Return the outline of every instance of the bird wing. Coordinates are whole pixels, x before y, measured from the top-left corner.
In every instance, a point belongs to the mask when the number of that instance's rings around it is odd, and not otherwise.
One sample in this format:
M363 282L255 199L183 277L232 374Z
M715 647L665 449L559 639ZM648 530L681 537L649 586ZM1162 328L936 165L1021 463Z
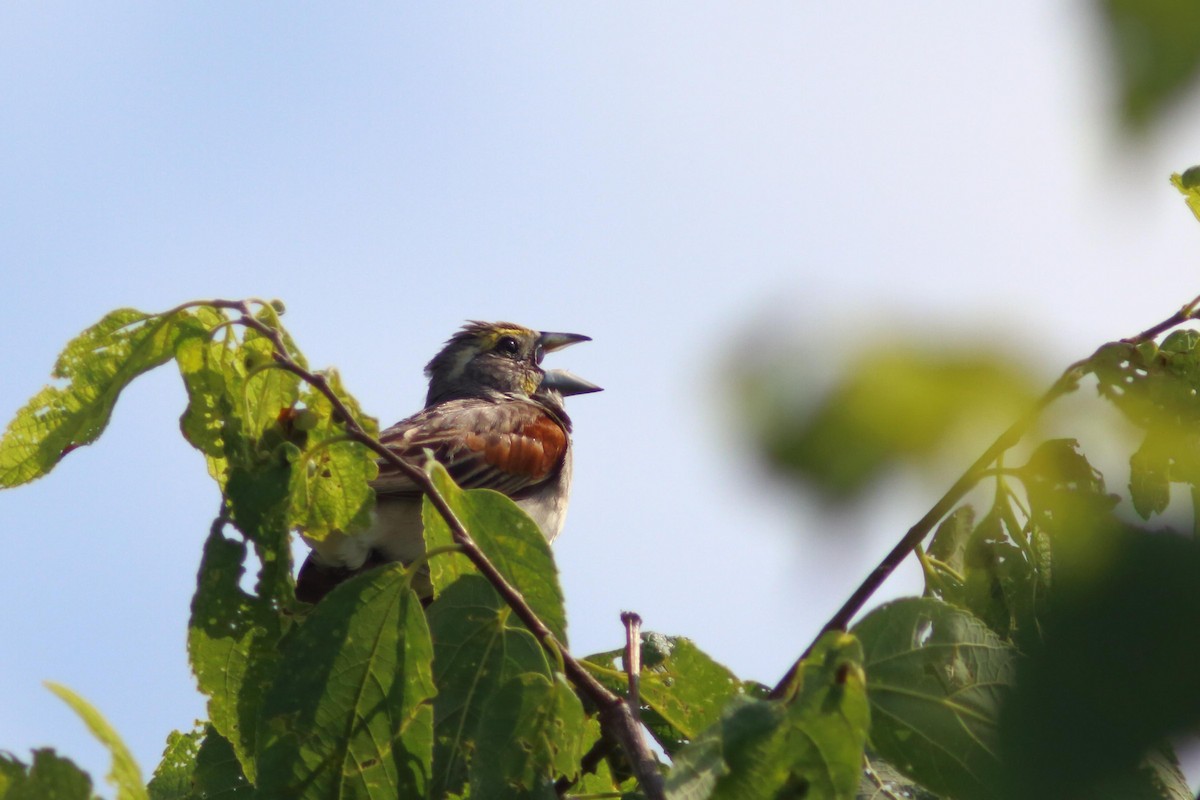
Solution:
M398 455L416 463L423 461L423 451L430 450L462 488L488 488L513 496L548 479L562 462L568 445L568 435L562 423L541 405L524 399L489 400L475 398L449 401L427 409L385 430L379 440ZM419 491L407 475L385 462L380 462L380 473L371 484L379 496L412 495Z

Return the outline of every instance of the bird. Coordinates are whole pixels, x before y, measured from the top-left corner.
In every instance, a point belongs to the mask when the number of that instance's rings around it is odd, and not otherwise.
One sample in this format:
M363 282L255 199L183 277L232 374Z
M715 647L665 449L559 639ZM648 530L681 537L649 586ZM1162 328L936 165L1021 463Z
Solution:
M600 391L601 387L563 370L542 370L543 355L592 339L580 334L539 331L509 322L468 321L425 366L428 386L424 409L382 431L378 440L398 456L419 464L428 452L443 465L462 489L489 488L511 497L536 523L551 544L563 528L568 504L572 470L571 421L564 409L564 397ZM351 534L334 533L319 541L305 538L311 550L297 575L296 599L316 604L338 584L373 567L394 562L410 563L424 552L421 515L422 494L409 476L381 459L378 476L371 483L377 500L367 531ZM430 590L425 578L424 594Z

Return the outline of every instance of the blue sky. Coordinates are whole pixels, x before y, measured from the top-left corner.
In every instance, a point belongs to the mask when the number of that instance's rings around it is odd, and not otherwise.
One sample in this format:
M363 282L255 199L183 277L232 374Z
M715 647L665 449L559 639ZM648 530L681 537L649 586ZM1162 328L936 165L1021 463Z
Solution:
M885 550L936 498L936 488L906 483L850 515L834 516L765 482L729 409L728 364L789 331L836 359L840 342L892 321L1041 348L1045 364L1061 364L1161 319L1200 289L1196 250L1200 230L1166 180L1196 161L1197 104L1183 107L1136 150L1115 132L1105 87L1107 68L1088 4L1023 1L987 8L941 0L922 5L757 3L371 4L5 4L0 7L0 351L6 354L0 413L7 420L47 379L56 353L69 338L116 306L161 310L196 297L281 297L290 309L285 320L315 365L336 365L365 408L389 424L420 406L424 363L464 318L507 319L544 329L584 332L596 340L553 358L608 390L570 402L577 429L576 488L568 526L556 549L570 612L573 649L581 654L618 646L620 610L637 609L650 629L689 636L744 677L773 682ZM125 737L148 775L169 731L204 715L185 660L185 622L202 540L219 499L199 457L177 435L184 393L167 370L134 384L99 444L72 454L51 477L0 496L5 578L0 587L4 680L0 686L0 749L54 745L99 776L108 769L104 755L41 680L62 681L95 703ZM888 591L912 590L911 572Z

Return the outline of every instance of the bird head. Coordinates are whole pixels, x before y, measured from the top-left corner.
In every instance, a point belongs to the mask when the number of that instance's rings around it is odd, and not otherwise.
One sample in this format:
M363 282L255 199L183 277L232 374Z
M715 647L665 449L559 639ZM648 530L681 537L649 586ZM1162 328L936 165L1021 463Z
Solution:
M507 322L488 323L471 321L455 334L425 368L429 383L426 405L461 397L496 397L506 395L532 397L541 392L562 396L597 391L601 388L561 370L544 371L540 365L545 354L584 341L590 341L590 337L576 334L537 331Z

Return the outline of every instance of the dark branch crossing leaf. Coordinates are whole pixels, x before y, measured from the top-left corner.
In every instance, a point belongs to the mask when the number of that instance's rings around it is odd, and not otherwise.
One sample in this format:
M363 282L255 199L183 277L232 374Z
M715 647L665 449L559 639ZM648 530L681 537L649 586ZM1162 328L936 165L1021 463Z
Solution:
M410 585L410 576L398 565L390 565L341 584L317 606L308 620L283 641L281 652L282 667L264 700L257 740L257 785L260 796L298 798L388 798L425 796L429 789L434 688L431 665L433 649L422 608Z
M999 797L998 717L1002 703L1011 690L1017 652L970 613L932 598L910 598L888 603L871 612L851 630L862 642L872 720L871 740L880 755L910 777L935 792L964 800Z
M557 571L549 546L536 523L509 498L498 492L482 489L460 490L441 464L432 463L429 472L439 492L483 552L502 574L522 595L531 608L546 625L562 645L567 645L565 608ZM439 592L462 575L474 573L474 569L464 555L435 556L430 565L435 592ZM426 498L423 508L423 519L427 546L431 548L453 544L453 540L444 520Z

